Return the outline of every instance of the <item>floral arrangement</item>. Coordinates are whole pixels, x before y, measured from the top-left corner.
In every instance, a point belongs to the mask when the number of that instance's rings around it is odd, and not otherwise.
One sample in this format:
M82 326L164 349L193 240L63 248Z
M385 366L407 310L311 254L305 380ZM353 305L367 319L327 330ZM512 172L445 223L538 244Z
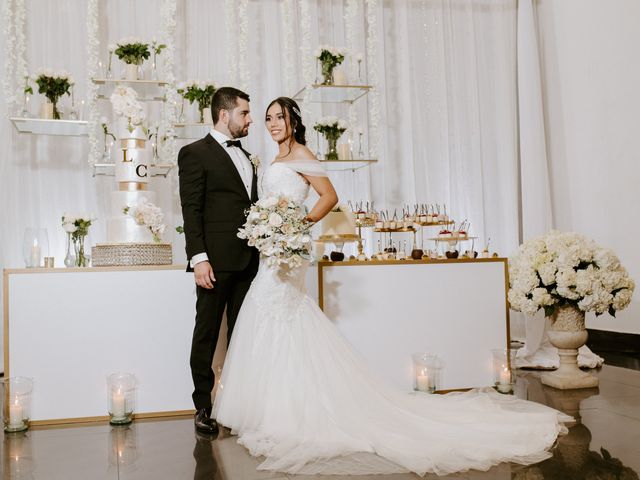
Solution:
M216 90L216 84L212 81L195 81L191 80L186 82L181 82L178 86L177 91L182 97L190 102L190 105L197 101L200 117L200 123L204 123L204 108L210 107L213 96Z
M153 51L154 55L158 55L168 46L165 44L161 43L154 38L153 38L151 42L151 50Z
M261 165L261 160L259 156L254 154L249 155L249 159L254 168L254 172L258 173L257 172Z
M120 40L117 44L114 52L118 58L128 64L140 65L150 56L149 45L140 39L133 37L128 37Z
M138 225L145 225L151 233L155 242L161 242L161 237L165 230L166 225L162 223L163 219L163 214L161 209L143 197L138 202L138 203L132 206L127 206L123 208L123 213L132 217Z
M74 265L80 267L84 267L88 266L89 260L84 251L84 239L88 234L89 228L95 219L94 214L74 214L64 213L61 220L63 229L68 233L70 239L72 239L75 251L75 258Z
M334 116L328 116L322 118L315 123L314 129L320 133L326 138L329 145L328 151L324 158L327 160L338 160L338 156L336 148L337 141L340 137L348 128L347 122Z
M613 316L619 311L627 307L630 302L635 285L613 251L601 247L591 240L579 234L553 231L547 235L525 242L510 260L509 271L511 285L508 296L512 309L532 315L543 307L546 316L551 316L558 307L573 305L585 312L592 311L598 316L606 312Z
M68 72L62 71L53 71L49 69L41 69L35 75L34 80L38 87L38 93L43 94L53 105L53 115L54 119L60 119L60 114L57 108L57 103L60 97L66 94L70 94L70 89L74 83L74 79ZM27 85L24 92L32 89Z
M321 46L316 49L315 56L321 65L323 78L323 84L328 85L333 84L333 71L335 67L339 65L344 61L346 50L342 48L327 46Z
M141 104L137 100L137 92L132 88L124 86L117 86L114 90L110 98L113 107L116 114L128 118L128 128L130 132L133 132L135 126L141 125L145 117L144 109Z
M304 259L310 259L311 237L308 231L312 225L304 220L306 213L304 207L285 196L272 196L258 200L248 211L246 223L239 230L237 236L242 239L247 239L249 246L256 247L263 256L267 257L267 265L274 267L286 265L292 270L302 265Z

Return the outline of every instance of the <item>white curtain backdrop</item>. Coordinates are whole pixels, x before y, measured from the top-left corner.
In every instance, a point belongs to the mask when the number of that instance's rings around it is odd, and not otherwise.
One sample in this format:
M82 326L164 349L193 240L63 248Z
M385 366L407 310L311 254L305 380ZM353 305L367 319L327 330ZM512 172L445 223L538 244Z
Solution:
M479 237L475 249L481 249L490 236L491 250L507 256L518 246L523 231L529 234L546 228L537 219L531 231L526 226L534 207L545 216L549 198L544 142L538 93L523 104L523 91L518 92L518 53L523 41L519 35L518 0L377 0L375 12L367 12L368 1L358 0L352 36L354 53L366 51L367 13L375 19L378 33L376 58L380 100L379 163L367 169L331 174L342 200L374 200L379 208L397 208L418 202L446 204L452 218L471 221L471 233ZM0 133L0 225L0 267L22 267L22 235L29 225L47 228L51 254L61 267L66 243L59 219L64 211L95 212L97 219L88 237L92 244L104 241L109 192L116 188L112 177L92 177L86 138L19 135L9 121L4 97L0 97L1 128ZM264 109L270 100L281 95L292 95L304 85L302 73L300 11L303 4L310 5L312 50L320 44L345 46L345 17L349 0L248 0L247 76L254 121L245 147L267 160L276 152L263 124ZM237 38L229 38L229 33L239 32L238 26L225 27L225 0L178 0L175 79L213 79L221 86L235 79L233 52L237 52ZM41 67L69 70L77 80L76 99L83 99L86 91L86 0L27 0L27 65L31 74ZM158 0L100 0L101 61L107 63L107 45L131 34L149 40L159 31ZM151 182L168 225L166 240L174 243L174 262L184 262L183 239L173 230L181 221L175 174L168 179L154 178ZM312 149L317 149L312 122L321 115L337 114L346 119L350 116L346 107L314 105L305 120ZM357 104L355 126L373 132L366 113L368 99ZM537 91L536 60L523 64L528 70L522 88ZM541 208L537 191L525 189L525 184L542 185ZM32 96L31 113L36 114L42 95ZM103 115L111 115L108 101L100 100ZM195 107L188 107L187 116L195 120ZM534 46L535 32L528 31L528 41ZM121 63L114 58L115 73L119 74ZM347 59L345 69L355 71ZM520 137L518 129L530 132ZM526 28L536 28L530 20ZM522 120L525 113L533 120Z

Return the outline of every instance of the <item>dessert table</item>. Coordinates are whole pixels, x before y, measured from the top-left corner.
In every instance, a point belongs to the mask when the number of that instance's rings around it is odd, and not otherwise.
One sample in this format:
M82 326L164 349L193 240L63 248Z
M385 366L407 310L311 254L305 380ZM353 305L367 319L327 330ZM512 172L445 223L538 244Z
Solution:
M4 269L4 376L25 376L34 378L31 418L35 425L103 420L107 418L107 375L117 372L132 372L138 380L135 412L138 417L186 414L193 408L191 400L192 385L189 368L190 345L195 312L195 288L192 274L186 273L183 266L32 269ZM308 270L308 290L371 367L386 381L408 391L411 387L411 353L426 351L437 354L444 360L441 390L491 385L490 348L505 348L508 331L508 312L506 308L506 259L476 260L353 262L320 262Z

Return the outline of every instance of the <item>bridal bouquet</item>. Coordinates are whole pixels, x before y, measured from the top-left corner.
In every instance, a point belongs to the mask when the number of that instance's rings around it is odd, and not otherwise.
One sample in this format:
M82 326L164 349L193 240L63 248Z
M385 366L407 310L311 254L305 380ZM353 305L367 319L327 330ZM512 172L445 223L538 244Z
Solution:
M161 237L165 230L166 225L162 223L163 219L163 214L161 209L143 197L134 206L127 206L123 208L123 213L132 217L138 225L146 225L153 237L153 240L158 243L162 241Z
M321 46L316 49L315 56L317 60L321 63L323 79L323 85L329 85L333 84L333 71L335 67L339 65L344 61L346 50L342 48L327 46Z
M129 87L123 86L117 86L114 90L110 98L113 107L116 114L127 118L128 122L128 131L133 132L135 126L141 125L141 124L145 118L144 110L141 104L137 100L137 94L135 90Z
M149 45L140 39L133 37L128 37L122 39L118 42L114 51L118 58L127 64L140 65L150 56Z
M190 104L197 101L200 117L200 123L204 123L204 109L210 107L213 96L216 90L216 84L212 81L188 81L186 82L181 82L178 86L177 91L184 99L188 100Z
M68 72L62 71L53 72L52 70L46 69L42 69L35 75L35 82L38 87L38 93L43 94L53 105L53 119L60 119L60 114L57 108L57 103L60 97L66 94L70 94L70 90L74 82L73 78Z
M287 265L290 269L294 269L302 265L304 259L310 259L311 237L308 231L311 225L304 221L305 213L304 207L285 196L262 198L248 209L247 220L237 234L239 238L248 240L249 246L255 246L261 254L267 257L267 265L275 266Z
M583 312L592 311L597 315L607 312L612 316L629 305L635 285L615 254L610 250L601 247L591 240L579 234L553 231L546 235L526 242L520 246L515 256L510 259L509 274L511 283L508 296L512 309L532 315L542 307L546 316L551 316L557 308L569 305L573 305Z
M328 145L328 151L325 155L325 160L338 160L337 146L337 142L340 137L347 129L348 125L346 121L333 116L328 116L322 118L315 123L314 129L323 135L327 139Z

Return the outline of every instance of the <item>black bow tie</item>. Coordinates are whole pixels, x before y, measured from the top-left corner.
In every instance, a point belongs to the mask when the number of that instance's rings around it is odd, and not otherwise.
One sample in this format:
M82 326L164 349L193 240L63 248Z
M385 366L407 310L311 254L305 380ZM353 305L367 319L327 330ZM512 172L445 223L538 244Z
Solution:
M227 147L235 147L242 148L241 143L239 140L226 140L225 143Z

